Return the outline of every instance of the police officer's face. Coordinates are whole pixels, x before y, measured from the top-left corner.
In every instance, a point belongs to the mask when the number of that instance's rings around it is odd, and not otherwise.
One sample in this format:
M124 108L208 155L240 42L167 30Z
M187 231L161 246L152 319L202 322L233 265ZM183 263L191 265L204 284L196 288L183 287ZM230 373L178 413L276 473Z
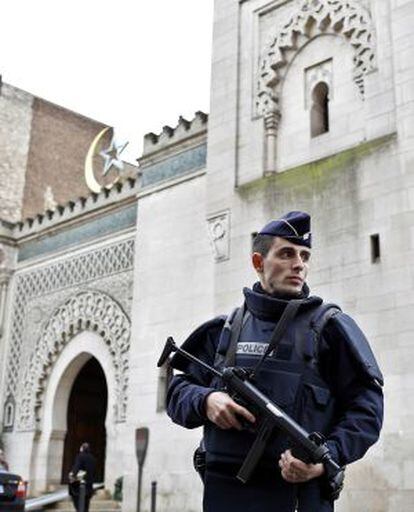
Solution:
M306 247L294 244L280 237L275 237L273 244L264 258L260 253L253 253L252 258L253 265L258 274L262 286L267 292L272 294L276 293L297 296L301 291L308 273L311 251Z

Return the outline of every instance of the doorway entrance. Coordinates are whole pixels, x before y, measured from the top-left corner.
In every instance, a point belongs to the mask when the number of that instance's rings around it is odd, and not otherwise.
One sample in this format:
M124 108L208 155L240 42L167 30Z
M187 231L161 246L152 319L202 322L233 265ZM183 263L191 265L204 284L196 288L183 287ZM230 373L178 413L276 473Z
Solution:
M103 482L105 469L106 436L105 423L107 408L108 388L103 370L97 359L92 357L84 364L74 382L70 394L67 411L67 430L64 443L64 450L62 470L62 483L68 483L68 476L82 442L88 442L97 462L95 478L97 482Z

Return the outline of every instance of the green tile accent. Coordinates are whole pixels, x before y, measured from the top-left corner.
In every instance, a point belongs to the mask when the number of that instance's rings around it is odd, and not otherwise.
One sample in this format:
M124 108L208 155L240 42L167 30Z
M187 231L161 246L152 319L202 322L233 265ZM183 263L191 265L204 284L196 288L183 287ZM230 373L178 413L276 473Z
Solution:
M207 145L203 144L194 148L190 149L156 164L147 167L143 169L143 174L141 179L141 183L143 187L151 186L163 181L177 177L206 166Z
M122 230L136 225L137 213L137 203L114 212L110 212L98 218L92 220L50 235L40 235L38 239L29 241L20 245L18 256L18 261L20 262L48 254L59 250L73 248L80 244L94 240L110 234L115 234Z

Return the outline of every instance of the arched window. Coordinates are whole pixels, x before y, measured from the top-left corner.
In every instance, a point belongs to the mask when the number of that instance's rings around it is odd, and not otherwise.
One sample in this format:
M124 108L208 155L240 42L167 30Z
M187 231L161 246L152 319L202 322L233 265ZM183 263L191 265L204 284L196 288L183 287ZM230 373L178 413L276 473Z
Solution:
M313 138L329 131L329 86L324 82L319 82L314 88L312 92L311 122L311 137Z
M9 399L6 404L4 410L4 427L7 429L12 427L14 422L14 403Z

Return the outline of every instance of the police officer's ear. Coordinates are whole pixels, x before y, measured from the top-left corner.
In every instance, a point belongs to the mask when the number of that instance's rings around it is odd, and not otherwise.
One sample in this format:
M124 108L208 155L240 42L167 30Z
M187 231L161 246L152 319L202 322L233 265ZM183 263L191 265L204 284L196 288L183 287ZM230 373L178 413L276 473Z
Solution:
M253 252L252 255L252 264L257 273L262 273L263 271L263 255L257 252Z

